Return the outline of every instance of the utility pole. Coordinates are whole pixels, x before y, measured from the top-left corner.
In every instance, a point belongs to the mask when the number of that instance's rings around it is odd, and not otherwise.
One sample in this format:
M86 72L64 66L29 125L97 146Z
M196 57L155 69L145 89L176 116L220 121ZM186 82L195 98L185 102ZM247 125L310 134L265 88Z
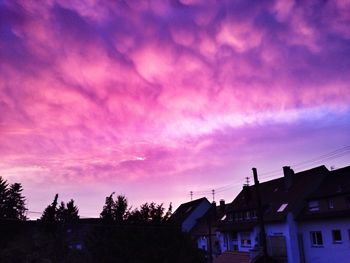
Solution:
M216 207L215 202L213 202L209 210L209 214L207 219L208 227L208 255L209 263L213 263L213 252L212 235L212 221L215 220L216 220Z
M213 188L212 193L213 202L215 202L215 190Z
M190 191L190 196L192 202L193 199L193 191Z
M263 211L261 201L260 189L259 184L257 172L257 170L256 168L252 168L254 177L255 192L256 194L258 205L258 219L260 227L260 238L263 249L263 257L264 263L267 263L267 250L266 239L266 235L263 217Z

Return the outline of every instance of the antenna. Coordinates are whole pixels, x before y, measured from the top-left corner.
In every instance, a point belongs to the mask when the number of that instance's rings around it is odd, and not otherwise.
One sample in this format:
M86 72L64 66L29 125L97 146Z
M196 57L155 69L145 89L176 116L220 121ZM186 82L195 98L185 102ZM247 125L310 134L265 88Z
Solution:
M245 186L249 186L250 184L250 178L249 177L245 177L246 181L247 182L243 185Z
M213 188L212 191L213 203L215 200L215 190Z
M193 191L190 191L190 196L192 202L193 199Z

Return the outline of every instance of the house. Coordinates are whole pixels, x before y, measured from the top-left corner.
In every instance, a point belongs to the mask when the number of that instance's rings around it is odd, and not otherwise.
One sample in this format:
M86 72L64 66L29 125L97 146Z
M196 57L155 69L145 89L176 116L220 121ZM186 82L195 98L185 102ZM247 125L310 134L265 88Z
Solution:
M172 215L170 218L170 222L171 222L179 226L183 232L191 233L189 232L194 228L197 223L198 219L199 219L204 216L207 212L212 206L210 202L205 198L201 198L185 203L181 204Z
M350 258L350 170L350 166L332 171L330 171L319 187L307 198L307 203L297 219L299 232L300 232L303 251L303 262L316 262L320 263L333 262L349 262Z
M204 250L211 259L217 257L221 252L219 236L217 235L218 231L218 223L225 215L227 205L226 205L224 200L220 200L219 206L218 207L214 201L211 206L211 207L201 218L197 219L197 223L193 228L190 233L192 237L196 240L198 248Z
M268 254L281 262L296 263L302 262L302 255L299 248L301 244L301 237L299 234L297 217L306 205L307 199L311 193L315 192L330 172L325 166L321 166L308 170L296 173L288 166L283 168L283 177L261 183L260 188L261 204L266 236ZM258 200L256 192L256 186L250 186L246 185L234 200L226 213L226 217L221 221L218 227L220 239L221 251L236 251L249 253L252 260L258 257L261 253L260 229L258 219Z

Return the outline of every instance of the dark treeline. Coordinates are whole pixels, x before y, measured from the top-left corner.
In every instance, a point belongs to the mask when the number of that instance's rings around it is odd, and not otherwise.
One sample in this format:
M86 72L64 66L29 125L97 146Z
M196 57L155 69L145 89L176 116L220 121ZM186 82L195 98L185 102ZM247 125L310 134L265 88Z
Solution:
M153 202L143 204L138 208L133 208L129 206L127 198L122 194L114 197L114 193L106 197L104 205L101 209L100 217L93 219L79 219L79 210L73 199L65 203L63 201L59 202L59 194L55 195L52 202L43 211L41 218L36 221L27 221L25 197L21 194L23 190L21 184L17 183L11 185L5 180L0 177L0 262L8 263L35 262L51 263L66 262L100 262L145 263L149 262L156 263L177 263L204 262L204 257L187 234L181 232L169 219L172 212L171 203L167 209L161 204L157 204Z
M26 220L26 212L27 210L25 204L25 198L22 194L23 189L21 183L16 183L9 185L7 181L0 176L0 219L17 220Z

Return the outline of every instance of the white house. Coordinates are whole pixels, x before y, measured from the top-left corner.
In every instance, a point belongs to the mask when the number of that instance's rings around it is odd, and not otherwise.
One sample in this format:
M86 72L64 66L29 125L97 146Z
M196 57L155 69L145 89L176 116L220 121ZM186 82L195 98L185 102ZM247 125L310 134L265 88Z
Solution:
M173 214L170 219L172 222L180 226L182 231L185 232L190 232L194 227L197 223L200 218L202 218L211 207L211 203L205 198L201 198L180 205Z
M268 255L272 258L284 263L309 263L350 262L350 166L331 171L322 166L296 173L287 165L283 170L283 177L265 182L259 184L263 218ZM250 256L250 262L254 262L262 254L261 241L261 234L258 216L258 202L255 185L251 186L245 185L233 202L227 205L223 204L224 209L217 207L213 210L213 205L205 198L198 199L181 205L173 214L172 219L180 225L183 231L191 233L196 240L198 247L208 251L209 237L211 240L214 262L220 262L220 256L216 257L217 253L224 253L222 257L230 255L231 259L242 262L241 258L243 254ZM215 211L215 217L211 211Z
M319 263L338 262L350 262L350 166L332 171L330 171L328 176L323 181L319 188L307 198L307 204L297 218L300 236L303 249L303 262L315 262Z
M260 184L260 192L267 245L268 255L282 262L295 263L302 263L303 258L302 249L300 249L301 239L297 217L300 213L307 202L307 197L316 190L329 173L328 169L324 166L320 166L312 169L294 174L294 171L288 167L283 167L284 176L280 178L265 182ZM249 252L252 260L261 253L260 230L257 216L258 206L255 186L244 186L243 189L234 200L228 210L226 218L222 221L219 227L221 248L222 251L236 251Z

